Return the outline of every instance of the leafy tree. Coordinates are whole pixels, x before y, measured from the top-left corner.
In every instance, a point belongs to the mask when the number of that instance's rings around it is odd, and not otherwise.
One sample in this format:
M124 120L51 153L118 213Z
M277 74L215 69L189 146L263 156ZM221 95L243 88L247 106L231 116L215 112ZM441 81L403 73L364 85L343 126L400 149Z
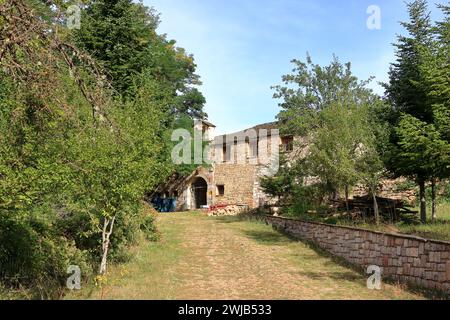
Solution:
M280 104L282 110L278 116L282 124L282 131L308 136L308 150L305 161L311 175L319 178L324 183L330 186L335 195L340 189L344 189L348 200L348 189L361 180L357 165L360 160L361 146L365 144L365 137L369 135L368 131L372 130L368 123L369 106L378 103L379 99L368 89L364 87L369 81L360 82L351 72L350 63L343 65L335 57L329 66L323 67L313 64L309 56L306 63L296 60L292 61L296 66L293 74L284 76L283 80L286 86L277 86L274 97L284 99Z
M89 275L89 270L98 265L101 273L105 271L107 259L124 259L126 247L136 240L137 233L143 228L151 232L152 228L141 201L145 191L155 188L173 169L167 150L170 138L167 134L171 106L174 100L173 91L165 82L148 76L147 71L135 76L130 88L133 95L117 97L92 57L78 49L71 41L71 33L58 21L63 11L58 3L48 3L5 0L0 3L0 40L0 66L0 281L10 286L26 286L38 288L41 297L59 296L65 283L67 266L74 263L82 267L84 275ZM39 10L30 10L30 5L36 5Z
M272 88L275 89L274 98L283 100L279 105L282 109L277 117L283 124L282 130L290 134L306 135L316 128L320 127L321 121L319 117L320 112L332 104L344 105L351 102L357 102L359 96L368 96L368 91L365 87L370 80L364 81L359 81L351 72L351 63L343 65L335 56L329 66L322 67L313 63L309 55L308 55L305 63L295 59L291 61L295 66L292 74L284 75L282 78L284 85L279 85Z
M420 48L431 44L432 38L432 28L428 11L426 1L422 0L417 0L408 4L408 10L410 18L410 22L402 22L402 26L408 31L410 37L404 36L399 36L396 46L397 52L397 61L391 65L389 75L390 79L389 84L385 85L387 99L391 104L396 115L393 119L392 126L397 126L399 122L402 113L406 113L411 115L419 120L426 122L431 122L432 118L432 114L427 97L426 89L420 85L423 81L423 76L419 69L420 61ZM401 153L401 147L397 133L394 129L391 139L392 147L386 160L387 167L392 171L398 175L412 176L418 181L420 189L421 215L422 222L426 221L425 183L428 175L422 169L417 167L417 162L408 163L407 158L402 158Z
M165 86L171 90L174 100L171 107L173 114L186 114L196 118L206 118L203 108L206 100L196 87L201 84L199 76L195 74L196 66L192 55L187 55L184 49L176 47L174 40L167 40L165 36L157 34L156 30L159 24L159 17L154 9L146 7L141 3L135 3L131 0L88 0L82 12L82 18L81 29L75 32L75 40L78 46L83 49L100 62L109 75L116 90L123 95L133 95L133 84L135 77L144 73L152 79Z
M402 162L398 164L407 166L410 163L416 163L416 170L422 173L422 175L433 179L433 204L435 200L435 194L434 190L435 186L435 177L441 177L448 171L447 166L450 160L450 144L442 138L440 134L433 124L428 124L410 115L406 114L401 117L399 124L396 128L396 133L398 137L399 149L397 159ZM433 217L435 214L435 207L433 210ZM422 189L420 193L426 193Z

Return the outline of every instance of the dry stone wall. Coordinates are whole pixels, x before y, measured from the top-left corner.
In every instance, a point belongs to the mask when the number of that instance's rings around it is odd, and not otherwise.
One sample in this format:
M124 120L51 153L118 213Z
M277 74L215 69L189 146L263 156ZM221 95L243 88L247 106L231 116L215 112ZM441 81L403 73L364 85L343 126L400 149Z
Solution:
M404 178L400 178L395 180L389 179L382 180L380 184L380 189L378 195L382 197L399 200L405 201L410 204L414 203L416 201L417 193L415 189L403 190L398 190L398 185L405 182L407 180ZM353 190L353 196L364 196L368 194L368 191L366 187L362 185L356 185Z
M378 265L382 270L382 275L402 282L408 283L430 289L435 289L450 294L450 242L434 241L406 235L381 233L362 229L323 224L271 216L268 216L264 219L276 229L287 233L295 237L313 242L330 253L343 258L349 262L364 268L370 265Z

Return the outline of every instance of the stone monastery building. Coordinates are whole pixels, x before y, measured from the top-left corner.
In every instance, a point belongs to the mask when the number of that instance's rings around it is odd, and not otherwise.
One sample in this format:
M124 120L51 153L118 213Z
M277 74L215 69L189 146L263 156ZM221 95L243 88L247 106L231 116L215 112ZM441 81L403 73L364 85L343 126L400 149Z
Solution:
M160 190L164 197L176 198L176 211L193 210L218 205L235 205L245 207L250 209L262 206L271 199L261 190L260 181L261 176L276 173L279 153L289 153L293 151L294 136L279 136L276 122L263 124L235 133L214 137L215 126L207 121L196 121L195 130L201 130L209 144L209 159L212 163L207 167L198 167L189 177L175 177Z

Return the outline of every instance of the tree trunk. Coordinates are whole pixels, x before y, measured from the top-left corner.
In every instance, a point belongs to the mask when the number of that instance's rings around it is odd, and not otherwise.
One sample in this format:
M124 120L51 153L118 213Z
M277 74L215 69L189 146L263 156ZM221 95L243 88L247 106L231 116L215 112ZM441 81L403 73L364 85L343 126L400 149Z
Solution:
M372 187L371 190L372 195L373 199L374 211L375 221L378 226L380 222L379 210L377 201L376 197L376 193L375 188Z
M112 233L115 220L115 216L110 220L105 217L104 219L104 223L102 233L102 257L100 266L99 270L99 274L105 274L107 269L107 259L110 241L110 237ZM109 232L107 229L109 224Z
M345 187L345 194L346 210L347 214L349 214L349 200L348 202L349 196L349 189L347 185Z
M431 184L432 190L432 222L434 223L436 220L437 215L436 206L436 178L433 178L432 181L432 186Z
M426 224L427 220L426 209L426 202L425 185L425 181L422 179L420 179L419 182L419 188L420 206L420 210L421 222L424 224Z
M338 190L337 189L333 189L333 193L332 196L333 200L338 200L340 199L340 195Z

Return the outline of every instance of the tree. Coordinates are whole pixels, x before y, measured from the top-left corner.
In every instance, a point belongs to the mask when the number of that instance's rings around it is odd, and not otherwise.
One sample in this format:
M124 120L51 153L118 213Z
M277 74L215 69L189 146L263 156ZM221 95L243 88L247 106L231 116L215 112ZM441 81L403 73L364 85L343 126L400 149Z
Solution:
M286 158L287 157L280 157L280 166L279 170L275 176L266 176L262 177L260 182L261 186L265 193L274 197L277 197L279 203L283 198L289 197L293 188L295 176L293 172L292 168Z
M150 77L144 72L135 76L130 88L131 96L118 96L103 74L96 60L78 48L72 41L72 33L63 25L64 11L60 1L40 1L6 0L0 2L0 250L0 282L13 286L37 287L42 297L56 294L48 291L56 289L58 294L66 278L67 262L78 264L86 277L94 267L102 273L106 271L107 262L120 256L127 247L135 241L142 225L146 222L141 201L145 192L154 188L164 180L173 169L167 150L170 139L167 135L171 107L174 100L173 91L165 82Z
M444 175L444 172L448 171L447 166L450 160L450 144L444 140L439 132L433 124L429 124L405 113L401 118L399 123L396 129L396 133L398 137L399 148L397 158L404 165L411 163L416 163L416 170L421 173L421 177L428 177L428 179L433 180L433 203L435 198L435 177L440 177ZM421 194L425 194L425 190L421 190ZM424 206L424 201L421 201L421 205ZM422 217L423 221L427 217Z
M368 106L379 102L379 99L370 90L365 87L368 81L359 81L351 72L350 62L344 65L335 57L329 66L324 67L314 64L308 55L306 64L295 59L293 62L296 66L293 74L284 76L283 80L286 86L276 86L275 98L282 98L283 100L280 104L282 110L278 116L282 125L282 131L286 133L303 135L308 137L307 155L305 161L311 175L320 178L323 183L330 186L335 196L340 189L345 189L346 199L348 203L348 189L358 182L360 178L357 166L360 157L359 153L368 129Z
M279 85L272 87L275 89L274 98L283 100L279 105L281 110L277 117L283 125L282 130L287 133L292 134L306 135L314 129L320 127L321 122L318 116L322 110L334 103L344 105L350 102L357 102L360 95L368 97L369 91L365 86L372 80L360 81L351 73L351 63L342 64L335 56L329 66L323 67L312 62L311 57L308 55L305 63L296 59L292 60L294 67L292 74L284 75L282 79L284 85Z
M429 14L425 0L416 0L407 5L410 19L409 23L403 21L402 25L408 32L410 36L398 36L396 47L397 61L391 65L389 73L389 83L385 85L387 99L392 106L395 115L392 119L392 126L397 127L402 120L407 121L412 120L412 117L402 118L402 114L407 114L425 123L433 123L433 114L424 84L424 74L420 71L421 57L420 48L431 46L432 40L432 28ZM422 223L426 222L425 182L429 177L429 173L425 171L423 165L414 161L410 161L411 157L403 157L402 146L408 145L408 137L404 134L401 141L397 130L393 130L390 141L391 149L385 161L388 168L397 175L411 176L417 180L420 189L421 217Z
M82 11L82 22L80 30L75 31L74 36L76 44L100 62L111 79L115 89L123 96L133 96L133 83L138 75L145 74L171 90L174 100L170 110L174 115L187 114L195 118L204 119L206 115L203 110L205 99L197 87L201 84L199 76L195 74L196 67L193 56L187 54L183 48L175 47L175 40L167 40L165 35L158 35L156 30L160 22L159 16L154 9L145 7L142 3L135 3L131 0L88 0Z
M425 87L429 101L431 105L433 116L433 122L437 131L440 135L439 138L444 140L450 144L450 79L448 75L450 74L450 64L449 60L450 52L450 6L439 5L439 8L441 8L444 14L444 21L438 22L434 30L434 37L430 46L423 46L420 48L421 58L421 63L419 66L420 71L424 76L424 80L423 84ZM440 162L438 167L434 168L433 177L431 178L432 190L432 221L436 221L436 178L447 178L450 174L449 168L450 164ZM444 158L447 155L443 154Z

